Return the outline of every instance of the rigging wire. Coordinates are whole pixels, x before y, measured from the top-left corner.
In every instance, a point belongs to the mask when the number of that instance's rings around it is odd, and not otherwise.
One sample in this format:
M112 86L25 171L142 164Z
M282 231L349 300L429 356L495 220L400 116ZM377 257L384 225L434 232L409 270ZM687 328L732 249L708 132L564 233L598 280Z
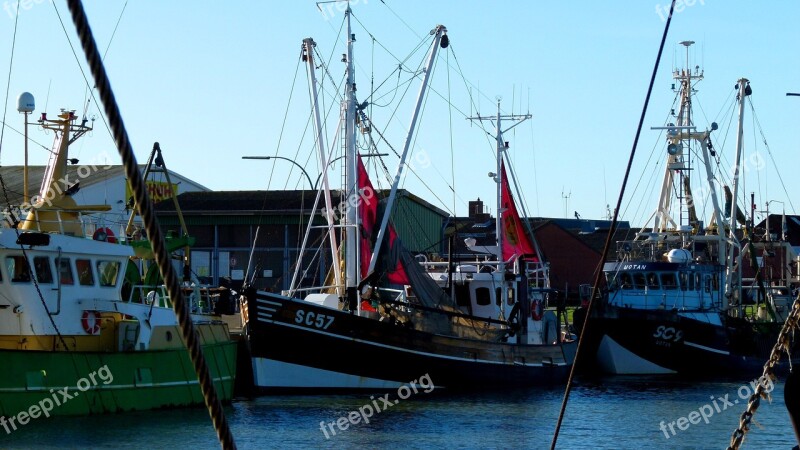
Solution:
M534 196L536 208L536 215L538 216L540 213L539 195L538 184L538 179L536 158L535 145L535 136L532 119L529 123L530 134L531 136L531 156L532 160L531 169L533 173L534 189ZM530 113L530 88L528 88L528 110Z
M75 49L57 6L55 2L51 2L61 25L69 45L87 88L91 86ZM104 115L100 114L103 123L109 135L113 141L114 137L112 131ZM98 104L93 89L90 89L90 95L95 104ZM49 97L49 87L48 89L48 99Z
M302 60L298 59L289 94L281 125L276 146L275 155L279 153L280 148L287 123L289 111L295 88L300 65ZM275 165L273 164L267 183L267 189L269 189L275 170ZM262 211L266 204L266 193L262 205ZM259 225L260 223L260 217L259 219Z
M752 103L752 99L749 99L752 113L754 119L762 141L772 162L774 167L778 169L778 166L774 158L774 156L768 144L761 125ZM778 178L784 191L784 193L793 213L796 211L783 179L780 173L780 170L776 170Z
M33 273L27 251L23 245L19 242L19 246L26 265L26 269L33 283L43 307L52 326L65 351L70 351L44 299L36 276L31 276ZM17 9L14 24L14 28L12 40L11 50L4 103L3 123L5 124L8 110L8 101L10 93L11 76L13 68L13 61L15 53L16 38L18 29L19 10L20 2L17 2ZM14 223L13 227L19 241L20 232L17 226L18 221L12 210L11 200L10 200L4 178L0 175L0 183L7 206L9 212ZM5 130L5 125L0 131L0 153L3 146ZM74 358L72 361L75 364Z
M606 259L618 222L618 212L622 201L638 143L650 98L653 88L663 50L673 16L676 0L672 0L658 52L652 73L647 93L630 154L629 159L612 221L600 259L599 268ZM600 281L602 270L596 270L593 286L586 313L587 320L584 321L574 359L567 384L556 427L551 446L551 450L555 450L556 444L571 390L581 348L581 344L585 341L586 332L592 307L599 290Z
M113 41L122 18L125 11L127 7L128 0L126 0L121 11L119 16L116 22L110 38L102 57L102 60L105 61L107 55L111 45ZM86 90L84 100L84 107L83 116L86 116L88 112L89 101L86 97L88 96L89 87L87 83Z
M457 211L455 181L455 166L454 147L453 134L452 113L452 109L448 108L449 132L450 155L451 171L451 184L449 186L453 193L453 212ZM450 52L447 52L447 83L448 103L451 103L451 94L450 71L450 63L449 65ZM457 228L454 229L457 235Z
M7 120L8 102L10 92L10 88L14 57L15 53L16 38L18 27L18 25L20 2L17 2L17 10L14 22L14 29L12 37L11 50L7 79L4 103L4 110L2 122L4 125L0 131L0 155L1 155L3 143L4 142L5 126ZM0 177L0 182L2 182L2 177Z
M235 449L236 445L214 385L203 351L198 334L195 330L186 300L181 289L164 240L164 236L153 211L153 205L138 167L124 123L83 7L81 0L68 0L68 6L80 40L111 126L127 177L134 193L136 204L150 240L161 275L166 285L183 338L188 350L203 394L204 400L221 445L227 449Z

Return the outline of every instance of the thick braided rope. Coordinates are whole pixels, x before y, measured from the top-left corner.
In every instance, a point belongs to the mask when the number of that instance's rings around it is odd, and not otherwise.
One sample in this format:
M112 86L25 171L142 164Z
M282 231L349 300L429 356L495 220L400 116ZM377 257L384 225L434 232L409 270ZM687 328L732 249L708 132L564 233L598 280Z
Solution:
M192 363L197 374L206 404L221 445L225 449L236 449L235 443L216 392L203 354L198 335L195 331L184 297L165 245L163 235L156 221L151 201L144 186L144 181L139 171L125 127L86 16L80 0L67 0L68 5L90 68L121 158L148 236L151 242L159 269L172 302L184 341L188 347Z

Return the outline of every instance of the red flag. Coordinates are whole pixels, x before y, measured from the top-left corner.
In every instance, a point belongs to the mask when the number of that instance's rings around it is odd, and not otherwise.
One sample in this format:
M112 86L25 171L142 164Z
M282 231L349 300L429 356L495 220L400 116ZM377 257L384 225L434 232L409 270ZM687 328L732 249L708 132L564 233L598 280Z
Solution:
M532 257L531 260L538 261L538 257L531 241L524 229L509 188L504 162L501 162L501 183L502 225L503 231L502 256L503 260L508 260L514 255Z
M390 283L406 285L411 283L410 282L400 257L401 248L400 248L397 234L392 225L388 225L389 246L388 255L391 262L387 268L387 278Z
M361 277L365 279L369 267L372 251L373 233L377 219L378 198L370 180L364 165L360 156L358 156L357 164L358 176L358 193L361 203L359 210L361 222L360 263L361 267Z
M360 156L357 164L359 196L361 203L359 210L361 223L360 262L362 279L367 277L372 252L373 236L377 219L378 204L379 200ZM399 256L401 250L398 245L397 234L393 226L388 224L388 245L384 244L388 255L387 259L391 261L391 265L388 269L387 276L390 282L396 284L409 284L408 278Z

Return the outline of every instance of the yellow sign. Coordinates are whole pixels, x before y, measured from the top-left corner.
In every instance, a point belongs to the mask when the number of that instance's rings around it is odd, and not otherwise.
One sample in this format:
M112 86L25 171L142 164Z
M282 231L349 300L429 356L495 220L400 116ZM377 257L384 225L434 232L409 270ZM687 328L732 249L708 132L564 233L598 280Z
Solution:
M174 192L176 197L178 194L178 185L165 182L151 181L146 181L147 190L152 202L156 203L166 199L172 198ZM126 199L131 199L133 195L130 185L126 182Z

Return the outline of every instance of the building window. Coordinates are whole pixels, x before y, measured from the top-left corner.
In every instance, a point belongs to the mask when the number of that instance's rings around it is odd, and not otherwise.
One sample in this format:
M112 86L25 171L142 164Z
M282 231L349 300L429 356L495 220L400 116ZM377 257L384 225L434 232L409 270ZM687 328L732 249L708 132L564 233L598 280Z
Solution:
M53 277L48 257L42 256L37 256L33 258L34 264L34 269L36 274L37 282L42 283L48 284L53 282Z
M91 261L87 259L76 259L75 263L78 276L79 284L86 286L90 286L94 285L93 275L92 272Z
M100 286L108 287L112 287L116 286L120 263L117 261L97 261L97 268L100 282Z

